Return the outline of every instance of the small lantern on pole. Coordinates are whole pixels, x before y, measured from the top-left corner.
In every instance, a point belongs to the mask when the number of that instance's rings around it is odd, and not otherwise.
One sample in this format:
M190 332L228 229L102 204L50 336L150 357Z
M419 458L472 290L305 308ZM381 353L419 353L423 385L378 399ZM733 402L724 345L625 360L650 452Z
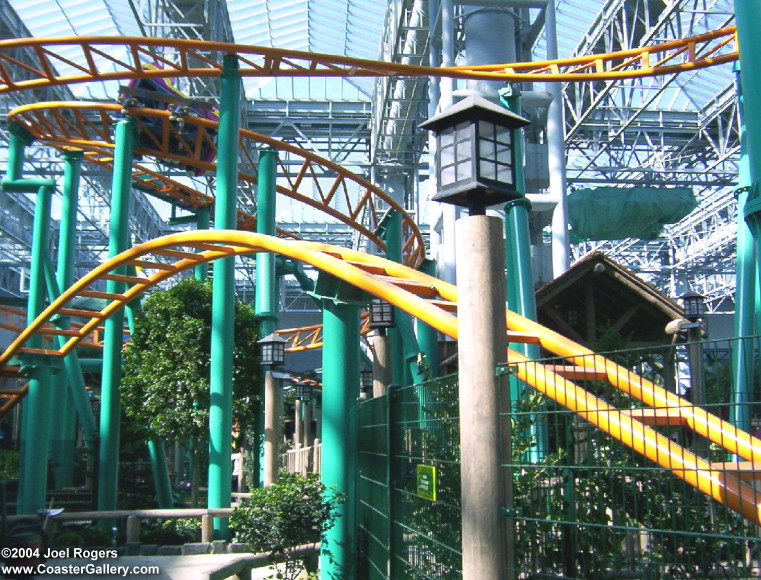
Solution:
M470 215L483 215L488 206L505 203L524 196L516 190L515 167L521 160L515 160L514 130L530 124L528 120L480 96L470 96L423 123L420 127L434 132L437 144L435 162L438 181L438 191L433 200L469 208Z
M373 386L373 381L374 377L372 368L363 367L360 371L360 392L365 395L372 390Z
M257 341L260 347L261 364L273 367L283 365L285 358L284 353L286 340L274 333L273 333Z
M705 314L705 297L691 289L681 296L685 318L691 322L696 322L703 318Z
M394 308L390 303L380 298L372 298L370 305L370 321L369 325L370 329L383 330L395 327Z
M302 401L307 403L311 401L312 393L312 387L308 383L302 382L297 382L294 386L294 396L298 399Z

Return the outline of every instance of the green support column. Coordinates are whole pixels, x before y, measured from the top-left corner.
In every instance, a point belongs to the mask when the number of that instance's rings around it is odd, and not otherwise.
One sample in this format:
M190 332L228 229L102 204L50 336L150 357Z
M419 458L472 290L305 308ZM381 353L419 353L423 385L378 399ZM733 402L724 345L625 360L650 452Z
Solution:
M744 101L740 80L738 74L737 85L738 106L740 119L741 156L739 166L738 185L736 189L737 201L736 278L734 329L735 337L740 339L734 344L732 353L733 377L733 385L731 397L730 419L734 425L745 431L750 432L751 426L750 405L752 398L752 386L754 382L754 341L750 337L755 334L755 310L756 268L755 251L752 234L744 219L746 205L751 183L749 161L746 149Z
M320 576L322 580L352 580L356 574L356 486L357 434L358 429L356 407L359 388L360 333L359 310L357 306L325 300L323 311L323 377L322 428L322 484L346 496L346 501L339 506L337 523L326 533L321 549Z
M757 24L761 19L761 4L755 0L735 0L736 23L739 47L740 73L742 92L742 103L745 114L744 119L745 133L744 150L747 155L751 189L744 206L744 215L756 244L756 260L761 259L759 248L761 241L761 189L759 182L761 178L761 105L761 69L757 56L761 54L761 36L757 31ZM758 263L756 267L757 272L761 271ZM758 309L755 316L759 316Z
M85 359L84 364L75 351L63 359L65 374L65 385L72 402L72 410L79 418L83 438L94 453L98 430L93 414L83 377L83 372L93 372L102 373L102 358L92 359ZM46 259L45 268L45 275L48 296L51 303L62 294L51 262ZM69 328L69 317L55 317L52 321L57 328ZM55 340L58 348L63 348L68 338L64 336L56 336Z
M27 365L31 368L29 386L22 408L20 480L17 507L17 514L29 514L45 507L46 500L51 392L49 360L33 356L22 362L22 366ZM54 185L52 180L38 187L35 208L31 254L29 291L26 323L30 324L45 308L45 291L44 266L49 248L49 237L51 202ZM42 348L42 336L32 336L28 344L28 348ZM3 182L4 189L9 189L10 183Z
M148 441L147 445L151 462L152 474L154 480L157 497L157 504L160 509L169 509L174 507L174 501L172 495L168 469L166 459L166 455L163 443L160 439L156 439Z
M418 319L416 322L416 329L418 340L418 345L424 357L424 361L430 376L425 378L438 378L440 374L439 334L436 329ZM425 259L418 269L422 272L433 276L435 275L436 265L435 261Z
M255 312L260 321L261 336L268 336L277 330L278 314L278 290L276 272L276 255L270 252L259 252L256 256L256 283ZM278 155L275 149L265 148L259 151L257 179L257 233L275 236L276 232L276 186ZM265 465L264 455L265 423L264 392L262 394L257 418L255 448L259 452L253 454L254 462L251 473L258 474L258 486L263 486ZM265 384L265 374L267 369L262 369L262 385Z
M79 150L65 150L63 154L64 160L64 178L62 194L56 276L59 290L68 288L73 282L76 247L76 239L79 184L83 151ZM55 481L56 488L69 487L73 484L73 463L76 447L76 421L75 406L71 387L67 387L67 375L58 374L55 397L57 411L51 418L50 458L56 462ZM58 327L65 330L69 329L69 319L62 319Z
M7 160L6 181L14 181L22 177L25 148L33 142L34 138L26 129L13 121L8 127L9 135L8 158Z
M507 296L509 309L533 321L537 320L536 305L530 243L529 218L531 203L523 197L505 204L505 227L507 278ZM541 461L547 452L547 427L540 414L532 414L531 419L531 436L535 442L526 459L531 462ZM527 344L511 344L510 347L536 361L540 356L539 345ZM525 194L525 182L523 163L517 162L514 169L516 189L521 195ZM503 97L503 104L513 113L520 114L520 98L518 94ZM515 130L514 135L515 159L523 160L523 136L521 130ZM529 387L511 377L511 398L513 402L526 399L515 391L520 388L524 389Z
M391 341L392 373L392 379L395 384L405 386L421 381L423 377L418 372L418 355L420 351L410 315L394 306L395 327L388 331ZM387 222L384 236L386 244L386 257L390 260L403 264L403 244L402 215L392 209L387 217Z
M103 369L101 386L100 437L98 485L98 511L116 510L117 498L121 409L119 391L122 373L122 355L124 332L125 311L121 308L105 321L103 356ZM129 210L131 191L133 152L135 142L136 122L132 117L126 117L116 123L109 239L109 257L113 257L128 249L130 245ZM109 279L106 289L109 293L120 294L126 291L126 283ZM126 269L122 266L115 273L126 274Z
M210 225L211 205L205 205L196 209L196 230L205 230L209 229ZM194 267L194 277L201 282L206 282L208 275L208 264L204 263Z
M232 395L235 298L234 257L216 260L213 271L212 324L210 374L210 421L208 487L208 508L230 508L232 465L231 461L232 439ZM239 73L237 56L225 54L220 81L220 117L218 139L217 183L214 228L219 229L236 229L236 196L237 192L241 78ZM214 518L214 534L216 539L228 539L227 518Z

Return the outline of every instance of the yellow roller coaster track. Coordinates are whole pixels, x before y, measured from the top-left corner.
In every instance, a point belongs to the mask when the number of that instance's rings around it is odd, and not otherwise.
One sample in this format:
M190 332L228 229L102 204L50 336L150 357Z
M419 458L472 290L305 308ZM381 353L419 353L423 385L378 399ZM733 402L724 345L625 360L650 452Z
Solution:
M218 77L222 69L221 58L225 53L239 56L240 72L243 77L340 77L425 76L499 80L514 82L607 80L671 74L731 62L738 57L734 26L722 29L688 38L640 48L604 54L546 61L467 67L432 67L408 65L292 50L204 41L134 37L78 37L14 39L0 41L0 93L74 83L153 77ZM19 56L21 50L37 62L22 61ZM79 51L76 57L71 51Z
M543 366L512 350L506 351L507 360L513 363L516 376L557 402L716 500L726 505L754 523L761 524L761 497L739 474L749 466L761 465L761 441L601 356L594 356L594 366L579 369L578 361L591 355L591 351L515 313L506 312L509 342L531 342L567 360L567 372L556 366ZM353 250L319 243L284 239L247 232L223 230L205 230L174 234L144 243L118 255L89 273L68 289L19 335L0 357L0 368L12 363L15 358L30 355L66 356L109 316L161 281L199 264L230 256L270 251L307 263L375 296L385 299L454 339L458 338L456 287L403 265ZM732 463L711 463L677 444L651 427L655 411L667 416L745 461ZM574 375L606 381L647 405L643 410L616 409L565 377ZM54 315L75 318L81 321L61 349L32 349L25 346L34 334L48 332ZM119 280L129 284L124 294L108 294L90 289L102 280ZM81 297L101 298L107 303L99 312L71 308L73 301ZM144 276L126 276L115 272L127 265L139 267ZM170 258L171 263L160 263L157 258Z

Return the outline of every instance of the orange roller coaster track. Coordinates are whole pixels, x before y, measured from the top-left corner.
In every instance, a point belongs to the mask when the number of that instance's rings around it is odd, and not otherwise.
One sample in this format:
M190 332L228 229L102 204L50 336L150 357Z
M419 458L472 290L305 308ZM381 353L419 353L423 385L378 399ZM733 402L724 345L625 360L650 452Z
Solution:
M300 51L244 45L188 40L133 37L80 37L9 39L0 42L0 93L65 84L153 77L218 77L222 69L221 58L225 53L239 56L240 74L245 77L341 77L426 76L497 80L512 82L550 82L608 80L672 74L734 61L738 57L735 27L726 28L680 40L634 49L604 54L546 61L467 67L434 67L407 65ZM24 62L18 56L21 49L30 55L32 62Z
M275 252L312 265L368 293L386 300L454 339L458 338L456 287L403 265L356 251L319 243L283 239L247 232L223 230L206 230L174 234L144 243L118 255L89 273L68 289L22 332L0 357L0 369L20 356L41 354L57 357L66 356L109 316L158 283L183 271L219 258L265 251ZM506 354L517 377L683 480L757 524L761 524L761 502L754 488L741 478L748 465L761 465L761 441L602 356L595 356L592 367L583 369L579 376L594 376L629 394L646 405L644 409L617 409L574 383L557 367L545 366L509 349ZM671 413L686 428L705 438L746 462L712 463L696 455L653 429L649 418L657 411ZM506 312L509 342L535 342L574 365L591 352L554 332L511 312ZM60 349L30 349L25 346L33 335L46 332L52 317L57 315L80 319L83 323ZM100 294L107 304L99 311L85 311L69 307L79 296L98 296L98 291L90 289L97 281L116 279L129 283L124 294ZM116 273L117 269L127 265L140 267L145 276L125 276ZM155 257L171 257L174 263L157 265Z
M240 152L252 173L239 172L239 181L257 184L256 163L251 152L263 145L275 149L293 159L300 159L301 163L296 170L280 159L278 169L283 178L278 180L277 190L279 194L318 210L351 227L382 252L386 246L378 231L384 212L388 209L396 210L402 217L403 259L405 264L415 267L422 262L425 252L423 238L415 222L394 199L367 180L322 157L284 142L247 130L240 130ZM72 147L84 150L87 160L111 170L113 166L113 118L124 111L120 105L83 102L52 102L31 104L17 108L8 115L8 121L17 123L25 128L38 140L61 149ZM192 126L194 137L190 142L178 125L176 114L160 110L133 107L126 110L135 118L143 139L136 153L188 167L209 171L215 170L215 163L201 160L201 143L216 149L209 132L217 129L218 123L191 115L180 117L185 129ZM152 193L188 209L213 204L213 199L136 161L133 171L133 180ZM238 210L238 229L255 232L256 217ZM292 233L280 230L281 237L298 237ZM158 125L161 129L160 136L155 129Z

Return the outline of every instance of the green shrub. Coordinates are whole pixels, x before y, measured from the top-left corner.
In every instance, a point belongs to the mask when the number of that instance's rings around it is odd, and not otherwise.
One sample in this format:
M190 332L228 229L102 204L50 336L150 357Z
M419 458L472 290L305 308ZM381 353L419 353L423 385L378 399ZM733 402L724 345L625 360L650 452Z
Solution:
M142 543L164 545L180 545L190 542L196 542L200 541L201 533L201 527L200 520L193 518L188 519L156 520L147 521L141 523L141 531L140 538Z
M345 499L339 494L326 488L315 476L305 477L292 475L269 487L254 489L250 498L233 510L230 519L230 527L238 541L248 544L254 552L269 553L271 563L281 560L285 561L284 569L277 570L276 577L283 579L295 579L303 568L292 552L295 547L320 541L324 532L333 526L337 517L336 509Z

